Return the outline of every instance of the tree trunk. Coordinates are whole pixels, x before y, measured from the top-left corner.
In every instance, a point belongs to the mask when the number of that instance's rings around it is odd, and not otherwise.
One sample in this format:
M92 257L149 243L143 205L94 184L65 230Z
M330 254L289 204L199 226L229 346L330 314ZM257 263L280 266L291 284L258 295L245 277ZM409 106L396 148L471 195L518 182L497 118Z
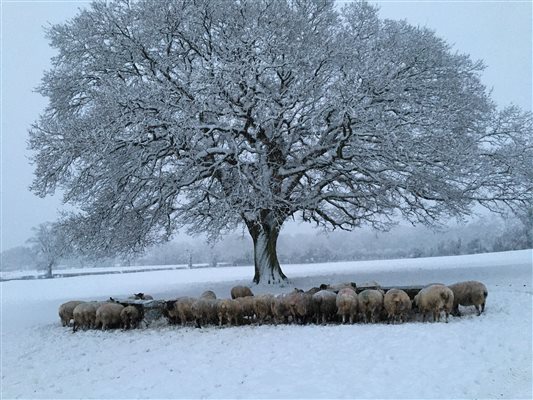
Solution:
M277 256L277 241L281 227L281 223L273 221L269 213L259 221L247 221L246 223L254 244L254 259L255 273L253 281L258 284L263 283L273 284L280 283L286 280L287 278L282 271Z
M47 266L47 271L46 278L52 278L52 268L54 263L53 262L49 262Z

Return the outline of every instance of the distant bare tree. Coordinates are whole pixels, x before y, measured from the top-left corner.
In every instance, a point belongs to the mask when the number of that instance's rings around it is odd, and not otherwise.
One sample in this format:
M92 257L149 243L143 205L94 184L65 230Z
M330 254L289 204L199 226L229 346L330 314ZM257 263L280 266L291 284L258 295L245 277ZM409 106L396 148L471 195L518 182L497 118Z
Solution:
M27 241L31 244L40 266L46 270L46 276L50 279L53 275L53 267L56 266L59 261L70 253L71 247L68 239L60 224L48 222L41 224L34 229L34 236Z
M285 279L277 258L276 243L285 220L298 217L329 229L352 229L363 224L385 229L402 217L414 223L433 223L443 217L467 215L476 202L495 210L503 204L516 208L532 200L532 117L513 106L499 112L479 79L483 64L455 52L429 29L411 26L404 21L379 20L377 9L364 2L352 2L339 11L332 0L192 0L136 1L97 1L70 21L50 28L47 34L57 54L38 91L49 99L49 106L29 132L36 168L33 190L41 197L63 188L65 202L77 204L81 210L70 219L85 247L101 252L129 252L169 238L176 229L187 227L190 233L208 233L212 239L243 225L254 240L255 282L278 282Z

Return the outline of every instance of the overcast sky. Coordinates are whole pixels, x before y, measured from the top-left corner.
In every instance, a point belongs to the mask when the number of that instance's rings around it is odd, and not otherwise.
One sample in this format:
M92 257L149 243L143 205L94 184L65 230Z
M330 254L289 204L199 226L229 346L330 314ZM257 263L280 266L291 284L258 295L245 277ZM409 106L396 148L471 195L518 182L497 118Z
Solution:
M76 1L19 1L1 0L1 75L2 89L1 104L2 108L1 135L1 250L24 244L31 235L31 228L43 222L57 220L58 211L62 206L59 197L40 199L27 190L32 180L33 168L29 162L26 146L28 137L27 130L46 106L46 100L32 90L38 85L44 70L50 67L49 60L53 53L44 37L43 26L61 22L74 16L79 8L86 6L88 2ZM488 67L483 75L484 84L493 90L493 97L500 106L513 103L531 111L532 81L532 5L529 1L380 1L381 17L395 19L405 19L412 24L430 27L462 53L468 53L475 59L483 59ZM300 229L293 226L291 230Z

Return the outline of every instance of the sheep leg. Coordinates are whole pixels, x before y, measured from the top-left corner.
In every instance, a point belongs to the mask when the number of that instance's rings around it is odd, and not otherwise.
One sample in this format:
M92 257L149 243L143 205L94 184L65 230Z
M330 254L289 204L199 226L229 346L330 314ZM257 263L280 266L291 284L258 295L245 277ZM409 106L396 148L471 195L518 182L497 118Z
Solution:
M475 308L477 312L477 316L480 316L481 314L481 313L479 305L477 305L476 303Z
M483 313L485 308L485 303L484 301L481 305L481 313Z

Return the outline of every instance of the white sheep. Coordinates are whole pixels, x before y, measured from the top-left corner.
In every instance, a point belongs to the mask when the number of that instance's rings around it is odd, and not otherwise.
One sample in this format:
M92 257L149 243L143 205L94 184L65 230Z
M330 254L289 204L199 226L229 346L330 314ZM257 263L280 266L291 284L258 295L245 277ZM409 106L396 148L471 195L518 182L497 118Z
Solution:
M388 323L401 322L406 322L409 313L412 307L411 301L408 295L405 291L398 289L392 288L387 291L384 296L384 307L387 314Z
M308 323L313 318L314 314L314 310L313 295L299 291L296 289L295 291L285 296L284 300L288 308L294 322L304 324Z
M217 312L217 301L209 298L199 298L194 301L191 306L191 310L197 327L200 328L204 325L215 323L218 317Z
M78 328L87 329L91 329L95 327L96 312L102 303L100 302L93 301L79 304L74 308L73 313L73 321L74 319L73 328L73 332L76 332Z
M61 320L62 326L69 326L70 322L73 318L73 312L75 307L80 304L85 303L82 301L70 301L60 305L58 312L59 316Z
M254 312L256 316L259 323L264 323L272 317L272 313L271 309L272 303L274 296L271 294L261 294L263 295L254 296L253 304Z
M336 297L337 314L341 317L343 325L344 323L345 325L347 317L348 317L350 325L354 323L357 315L358 309L358 297L354 289L350 287L344 287L339 290Z
M235 300L239 302L241 307L241 316L246 319L246 320L251 322L254 319L255 315L255 311L254 306L255 304L254 297L248 296L244 296L246 297L238 297L233 300Z
M356 290L356 283L352 282L344 282L346 283L333 284L325 285L321 285L321 289L333 291L333 292L337 293L342 289L346 288L350 288L354 290Z
M286 294L279 294L272 298L271 306L271 310L274 324L280 323L284 323L288 322L288 319L290 315L290 310L285 300Z
M205 291L201 294L200 298L210 299L215 300L217 299L216 295L213 291L209 290L206 291Z
M222 299L217 302L217 310L219 322L220 327L226 319L228 325L232 325L233 322L235 325L239 325L242 310L240 302L234 299Z
M120 313L121 324L123 329L132 329L137 328L140 322L141 322L142 316L138 309L132 305L124 307Z
M117 328L121 326L121 313L124 308L124 306L120 304L112 302L101 304L96 311L95 328L99 328L101 326L102 330L106 330L110 328Z
M234 299L241 297L243 297L254 296L254 295L251 290L251 289L245 286L239 286L241 285L237 286L236 286L231 289L231 298Z
M476 281L466 281L447 286L452 290L454 297L453 314L460 316L459 305L464 306L474 306L479 317L485 308L486 299L488 295L488 291L486 287L483 283Z
M313 308L315 312L316 320L317 325L321 320L323 325L328 321L332 320L337 311L336 304L336 293L328 290L321 290L312 296L313 302Z
M381 289L367 289L358 294L358 300L359 308L360 312L363 316L365 323L372 322L378 322L383 308L383 302L384 294Z
M422 289L414 298L414 303L423 316L423 322L426 322L426 314L431 312L433 316L433 321L440 321L441 312L444 311L446 316L446 322L448 322L448 317L453 308L454 299L454 295L451 289L443 285L438 284L434 285L431 285Z

